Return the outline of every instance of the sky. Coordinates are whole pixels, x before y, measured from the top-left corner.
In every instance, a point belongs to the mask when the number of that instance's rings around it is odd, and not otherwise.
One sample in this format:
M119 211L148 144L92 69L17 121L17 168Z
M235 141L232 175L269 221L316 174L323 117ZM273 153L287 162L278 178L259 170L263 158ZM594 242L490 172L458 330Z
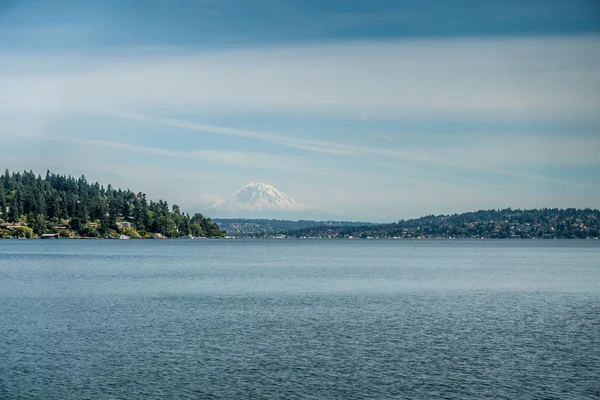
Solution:
M88 180L148 193L149 198L162 198L185 209L201 211L250 182L266 182L305 204L336 213L343 219L382 221L493 208L600 207L600 3L594 0L497 1L267 0L101 0L0 0L0 168L87 176Z

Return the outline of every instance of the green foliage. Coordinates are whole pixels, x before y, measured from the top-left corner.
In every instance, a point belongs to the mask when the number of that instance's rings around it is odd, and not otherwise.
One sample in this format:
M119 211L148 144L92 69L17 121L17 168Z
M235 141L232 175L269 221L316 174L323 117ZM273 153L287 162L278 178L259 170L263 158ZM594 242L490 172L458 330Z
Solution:
M122 233L132 239L139 239L143 238L141 236L136 229L132 227L127 227L129 228L125 228Z
M47 232L46 225L45 216L39 213L35 214L33 213L28 214L26 221L27 226L31 228L36 235L41 235Z
M29 239L34 237L35 236L34 231L30 228L26 226L18 226L20 227L13 228L12 231L12 236L18 238L27 238Z
M8 205L6 198L4 186L0 186L0 217L2 217L3 218L6 213Z
M289 236L345 237L349 236L358 237L440 238L491 238L495 239L510 238L554 238L558 239L581 238L592 238L599 237L600 229L600 210L594 209L548 209L519 210L506 209L502 210L483 210L469 213L449 215L427 216L418 219L404 220L389 224L336 227L327 227L319 226L288 232Z
M303 220L294 221L288 220L264 219L243 219L239 218L227 219L220 218L213 221L218 224L219 228L236 236L257 236L278 234L310 228L319 227L323 229L328 227L333 228L337 228L359 226L364 226L365 222L339 221L325 221Z
M94 238L99 237L100 237L100 234L96 228L88 224L84 226L79 230L79 234L84 237Z
M71 218L69 225L70 228L75 231L78 232L82 229L82 225L81 221L78 217L75 217Z
M21 204L16 195L13 195L12 198L11 202L9 204L9 209L7 217L8 221L13 222L18 222L21 214L22 210Z
M136 234L129 237L148 236L158 233L166 237L177 237L186 235L217 237L223 236L218 226L200 214L191 217L182 213L179 207L173 204L172 210L164 200L148 201L145 194L133 192L129 190L114 189L111 185L104 187L97 183L88 183L84 175L78 178L53 174L47 171L45 178L30 172L6 172L0 176L0 209L1 217L9 222L25 222L38 235L48 232L56 232L55 225L61 225L58 221L63 220L71 230L84 237L106 237L113 236L121 230L116 221L131 223Z

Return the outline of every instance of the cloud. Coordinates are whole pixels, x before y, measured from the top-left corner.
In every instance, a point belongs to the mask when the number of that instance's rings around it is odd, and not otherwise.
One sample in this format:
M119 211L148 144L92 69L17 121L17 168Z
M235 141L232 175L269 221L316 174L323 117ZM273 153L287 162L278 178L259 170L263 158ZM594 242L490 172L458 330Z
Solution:
M347 175L347 171L334 168L325 168L317 166L309 159L305 157L246 151L208 149L184 151L145 146L121 142L91 139L83 137L60 135L48 133L41 130L21 131L17 134L10 130L0 126L0 142L5 141L29 142L36 141L46 141L67 143L92 147L126 151L148 155L194 161L202 161L208 163L212 168L217 170L224 165L235 167L242 167L246 170L254 170L275 171L298 174L324 176L338 176ZM365 179L373 178L373 175L366 174Z
M43 110L106 109L153 114L158 110L162 112L235 114L242 112L269 112L278 111L320 114L325 113L396 117L413 113L465 113L485 115L532 117L594 116L600 107L600 37L429 40L337 43L279 48L260 48L214 52L165 53L165 57L155 54L122 54L97 56L82 54L65 55L60 62L49 60L52 65L65 63L64 58L75 60L72 68L63 68L65 72L45 71L42 65L34 74L29 64L26 76L20 73L18 56L5 54L12 61L0 69L0 108L7 110Z
M569 137L544 135L511 134L513 133L488 135L484 133L477 135L461 136L462 142L443 147L433 145L426 148L411 146L400 146L398 142L388 135L374 134L395 146L382 147L364 146L321 140L310 140L257 131L204 124L177 119L156 117L130 113L118 113L112 115L158 125L214 134L246 137L312 152L349 156L366 155L382 156L437 165L479 170L511 175L515 174L497 167L508 166L597 165L600 161L600 137L578 137L573 135ZM522 178L527 175L519 174Z
M382 139L388 143L390 143L396 145L399 143L389 135L376 134L373 136L375 136Z
M415 204L432 213L447 196L454 205L519 205L518 199L527 194L522 204L541 206L547 193L533 189L569 186L562 203L548 200L548 204L595 204L598 182L588 177L588 184L581 184L551 176L548 167L578 167L591 169L599 166L600 142L599 136L530 134L522 132L491 133L448 134L449 141L428 140L419 132L392 132L380 126L400 126L404 116L434 117L457 116L460 121L489 117L496 122L518 117L528 121L567 121L596 120L600 107L600 37L480 39L356 42L218 51L169 49L55 55L44 61L34 54L0 53L0 146L7 140L46 140L102 149L126 151L149 156L139 162L154 165L157 156L191 161L186 166L196 166L196 161L230 168L228 174L218 170L219 178L237 187L240 173L268 175L305 189L310 202L328 208L339 203L349 210L382 205L387 211ZM77 134L69 118L91 115L139 122L139 132L152 125L167 127L171 136L182 130L204 135L217 135L252 139L281 146L276 153L252 152L233 147L227 150L158 148L139 143L93 139ZM372 125L378 130L365 139L353 132L317 130L316 140L288 133L302 131L299 127L268 130L238 128L202 123L201 116L239 116L300 115L312 123L311 117L350 117L364 133ZM466 175L493 182L493 173L512 178L501 181L528 183L521 186L493 185L465 180ZM287 153L284 148L304 150L303 156ZM480 202L470 199L486 191L486 197ZM216 192L224 194L232 190L224 184ZM464 174L465 170L483 173L484 178L475 174ZM326 188L341 186L338 194ZM21 157L36 158L24 152Z
M566 185L582 185L574 182L519 171L522 166L546 167L551 166L597 166L600 161L597 156L600 152L600 137L571 137L518 135L514 134L476 135L460 135L457 143L445 146L431 145L426 147L402 146L386 135L375 135L388 141L392 145L387 147L361 146L347 142L343 143L319 140L310 140L257 131L204 124L179 119L149 116L135 113L107 112L107 116L131 119L140 122L211 134L246 137L303 150L339 156L372 157L371 164L390 169L399 169L419 176L423 165L475 171L508 176L524 180ZM337 174L333 170L306 166L314 164L305 158L251 152L210 150L190 151L185 152L140 146L125 143L111 142L42 133L44 125L34 124L30 132L39 132L30 137L126 150L154 155L190 159L200 159L211 162L253 167L271 168L276 166L290 171L320 174ZM389 160L400 160L411 163L411 167L401 166ZM5 130L0 130L0 140L10 133L8 124ZM441 171L440 178L449 171Z
M600 136L578 136L574 134L562 135L521 135L505 133L479 138L470 144L461 144L453 149L456 158L475 164L492 165L535 166L550 166L554 165L567 166L587 166L600 164ZM429 148L429 152L435 154L443 153L444 149Z
M347 215L351 215L358 219L378 221L391 221L403 218L418 217L429 214L467 212L480 209L503 208L509 207L516 208L532 208L553 207L564 208L573 207L584 208L598 204L590 200L598 191L583 192L579 191L564 191L558 194L527 184L490 185L483 187L479 185L451 185L429 181L425 181L418 185L400 188L388 187L383 187L376 190L367 190L353 191L348 187L332 190L323 190L320 203L321 207L335 207L340 204L344 204L344 210ZM345 200L351 196L352 202Z
M142 122L158 125L214 134L231 136L244 137L260 140L283 145L289 147L315 152L334 154L352 154L347 150L343 150L334 144L321 141L301 139L280 135L267 134L259 131L218 126L188 121L172 118L165 118L138 114L121 112L107 112L107 115L136 120Z
M223 163L227 164L247 167L252 166L261 166L268 167L274 165L285 164L280 168L286 168L285 165L289 165L295 162L303 162L297 158L286 156L286 157L263 153L236 151L208 150L201 150L183 151L143 146L120 142L96 140L78 137L39 133L21 134L15 137L4 135L0 132L0 139L20 140L19 141L32 139L67 143L118 150L122 150L156 156L193 160L200 160L218 164Z

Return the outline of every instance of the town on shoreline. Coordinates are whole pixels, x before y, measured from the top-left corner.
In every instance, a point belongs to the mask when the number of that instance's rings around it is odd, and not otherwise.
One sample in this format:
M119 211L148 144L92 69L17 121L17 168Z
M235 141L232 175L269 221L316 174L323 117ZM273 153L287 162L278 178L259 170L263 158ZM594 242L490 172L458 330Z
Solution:
M218 219L214 221L200 213L190 215L181 211L177 204L170 207L166 201L147 200L146 194L88 182L84 176L77 178L47 172L44 178L31 172L6 172L0 176L0 238L56 238L85 239L90 238L119 239L232 238L236 237L285 239L290 238L367 239L597 239L600 235L600 209L557 208L484 210L452 215L434 215L384 224L380 223L333 221L297 221L250 219Z
M236 237L273 238L325 238L368 239L597 239L600 235L600 211L596 209L547 209L515 210L508 208L501 210L483 210L460 214L430 216L384 224L375 224L351 222L347 223L336 221L299 221L223 219L215 219L220 227Z

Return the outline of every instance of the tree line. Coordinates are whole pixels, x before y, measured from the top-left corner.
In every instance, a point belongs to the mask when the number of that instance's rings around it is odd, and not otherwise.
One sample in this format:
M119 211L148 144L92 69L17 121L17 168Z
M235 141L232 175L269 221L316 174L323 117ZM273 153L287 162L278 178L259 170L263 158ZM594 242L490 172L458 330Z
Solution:
M340 221L290 220L262 219L226 218L215 218L214 221L223 229L235 236L242 237L278 234L302 229L311 228L316 226L323 227L335 227L358 226L364 225L364 222Z
M223 235L218 226L199 212L191 216L182 212L178 205L173 205L170 209L167 202L162 200L155 201L148 200L145 193L136 193L130 190L115 189L110 184L105 187L96 182L91 184L83 175L79 178L51 173L47 171L45 177L29 172L11 172L7 170L0 177L0 218L4 223L5 230L18 225L24 225L36 235L47 233L60 233L85 237L112 237L122 232L132 237L148 238L158 234L170 238L192 235L198 237L219 237Z
M523 210L507 208L500 210L483 210L461 214L445 215L430 215L415 219L403 220L388 224L334 227L322 226L308 228L286 232L288 236L299 237L309 236L322 237L387 237L410 238L498 238L554 238L558 239L593 238L600 238L600 210L587 208L583 209L570 208L566 209L548 208Z

